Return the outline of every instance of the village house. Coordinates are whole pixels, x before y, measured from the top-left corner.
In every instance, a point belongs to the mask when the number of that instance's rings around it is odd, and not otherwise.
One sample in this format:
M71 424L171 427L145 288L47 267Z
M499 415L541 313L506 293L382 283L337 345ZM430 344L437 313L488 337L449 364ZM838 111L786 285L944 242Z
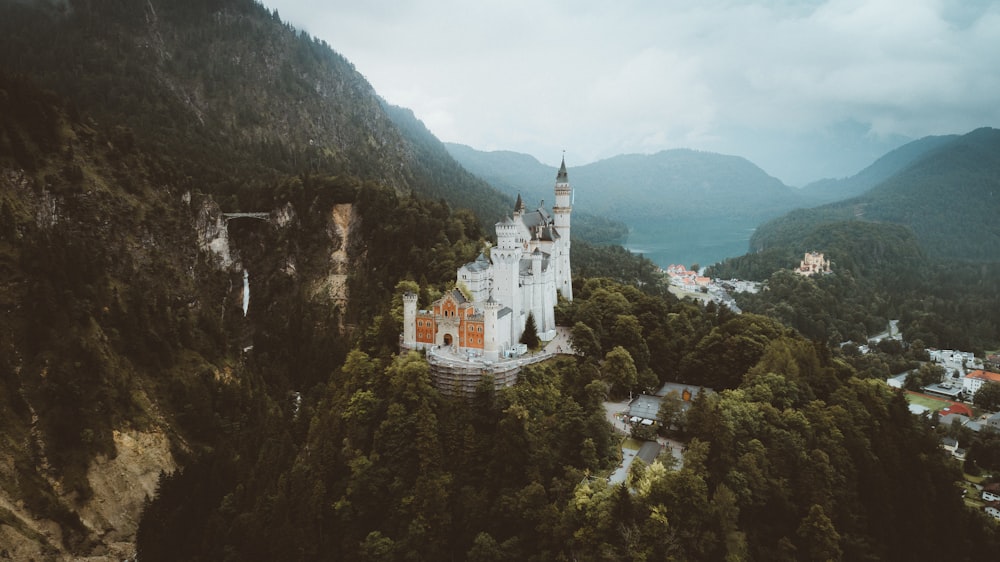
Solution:
M664 400L679 400L680 412L687 411L691 406L692 401L702 392L714 392L712 389L695 385L667 382L653 395L644 394L635 398L629 403L628 418L630 422L651 425L656 423L660 407Z
M1000 502L992 502L994 503L985 506L984 511L988 516L992 517L997 520L1000 520Z
M701 276L695 271L687 270L684 265L671 264L665 270L670 279L672 284L690 292L696 292L703 288L708 287L711 283L711 278L705 276Z
M1000 413L994 413L986 419L986 428L990 430L1000 432Z
M976 392L985 384L990 382L1000 384L1000 374L982 370L974 370L966 375L963 379L962 384L963 391L966 397L970 399L975 396Z

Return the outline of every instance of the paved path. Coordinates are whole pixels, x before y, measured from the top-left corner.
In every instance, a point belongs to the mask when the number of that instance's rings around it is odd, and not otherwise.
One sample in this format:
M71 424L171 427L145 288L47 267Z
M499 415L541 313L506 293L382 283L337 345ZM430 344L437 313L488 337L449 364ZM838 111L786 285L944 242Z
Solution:
M542 351L552 354L574 354L571 344L571 332L570 328L564 327L556 327L556 334L554 338L545 344Z
M604 402L603 405L605 410L606 418L618 434L629 435L629 429L627 421L624 416L628 409L628 400L619 402Z
M606 418L615 430L616 434L626 436L630 435L629 426L626 418L629 401L617 402L603 401ZM638 454L639 450L622 447L622 462L609 477L609 483L613 485L625 482L627 475L632 463ZM664 449L669 449L676 461L672 469L677 470L682 467L684 444L678 441L662 437L658 437L656 442Z
M681 442L671 439L660 437L656 440L665 448L668 448L677 462L673 468L678 471L683 466L683 456L684 446Z
M625 482L629 469L634 459L639 451L634 449L622 448L623 460L617 469L613 472L609 478L609 483L613 485L619 484Z

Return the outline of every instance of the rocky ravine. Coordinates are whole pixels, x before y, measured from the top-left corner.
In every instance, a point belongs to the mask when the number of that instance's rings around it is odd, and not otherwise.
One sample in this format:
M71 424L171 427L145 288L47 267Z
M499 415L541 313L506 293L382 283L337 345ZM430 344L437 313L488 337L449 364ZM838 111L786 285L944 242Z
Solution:
M79 505L77 512L81 520L100 542L91 555L84 558L74 557L62 550L62 538L59 526L50 520L36 519L25 507L21 501L11 497L8 489L0 492L0 559L54 561L85 560L95 562L120 561L134 557L134 540L144 501L155 493L161 471L171 473L177 468L167 436L159 431L120 430L113 433L117 454L114 458L99 456L92 462L88 472L88 479L93 490L91 499ZM74 498L65 495L62 499L72 506Z

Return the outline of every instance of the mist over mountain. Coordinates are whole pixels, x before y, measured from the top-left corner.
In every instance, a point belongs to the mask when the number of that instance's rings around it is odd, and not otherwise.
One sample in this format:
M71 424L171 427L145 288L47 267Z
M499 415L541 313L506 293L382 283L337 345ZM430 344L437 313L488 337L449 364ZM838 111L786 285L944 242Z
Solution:
M923 146L910 147L914 152L887 156L888 168L899 169L859 196L813 208L796 210L759 226L751 241L752 253L726 260L710 269L710 275L766 281L770 290L737 299L741 309L777 318L812 338L836 344L846 341L867 341L871 334L881 332L889 319L897 319L905 341L929 346L971 350L980 355L995 348L1000 338L1000 233L995 217L1000 210L996 194L1000 192L1000 131L984 127L961 136L927 139ZM832 264L832 274L807 278L793 273L805 252L820 251Z
M927 137L910 142L887 153L853 176L837 179L828 178L810 183L802 188L804 193L819 200L818 203L826 203L853 197L861 194L897 173L927 153L954 140L959 135L944 135Z
M741 254L747 250L750 236L757 224L794 208L809 206L819 201L807 193L785 185L744 158L678 148L650 155L622 155L588 164L571 166L577 207L598 216L626 223L629 229L627 245L632 251L645 255L663 267L673 263L710 263ZM508 194L521 194L528 201L545 198L545 192L538 189L540 179L554 174L555 169L542 164L531 156L508 151L482 152L463 145L445 144L449 151L464 167Z
M514 386L502 388L485 372L471 401L450 398L435 389L427 356L399 349L404 291L416 294L421 307L460 288L455 270L489 250L489 223L511 211L513 199L463 170L409 110L386 104L347 59L251 0L72 0L68 2L0 2L0 460L0 559L53 561L502 560L938 559L960 544L971 559L986 559L1000 547L1000 532L954 493L961 469L941 453L937 431L909 413L903 394L890 392L874 369L770 318L674 298L648 262L619 249L573 244L574 301L560 300L555 312L573 348L537 354ZM786 187L741 158L671 150L648 158L622 157L569 170L578 209L594 207L597 220L627 213L654 223L688 216L704 225L756 220L790 204ZM634 464L627 485L610 480L623 458L623 435L609 423L605 400L648 393L678 379L717 390L698 394L683 417L664 417L660 431L686 444L682 465L668 448L648 464ZM868 229L858 267L878 267L887 257L914 258L908 229ZM845 333L863 332L892 311L893 300L883 298L843 324ZM989 146L971 143L966 166L988 156ZM920 318L909 323L929 338L941 328ZM884 253L885 232L907 252ZM537 179L539 189L552 189L553 168ZM656 439L656 429L636 424L635 436ZM958 327L940 341L963 341ZM809 330L841 325L810 320ZM523 158L505 164L535 170Z
M675 149L648 155L622 155L587 164L572 166L577 200L585 202L589 211L628 222L633 219L711 217L771 217L811 201L799 190L785 185L744 158L685 149ZM531 156L508 151L482 152L462 145L445 144L450 153L469 170L498 188L512 194L521 193L526 197L544 197L544 192L535 187L538 178L553 174L555 169L540 163Z
M804 232L817 225L844 220L896 223L912 229L927 255L938 258L980 261L1000 261L1000 230L995 219L1000 209L1000 130L984 128L957 137L930 137L894 152L856 177L869 176L852 184L862 185L871 178L896 169L893 173L862 194L845 200L809 209L795 211L761 226L750 243L755 251L788 244L803 237Z

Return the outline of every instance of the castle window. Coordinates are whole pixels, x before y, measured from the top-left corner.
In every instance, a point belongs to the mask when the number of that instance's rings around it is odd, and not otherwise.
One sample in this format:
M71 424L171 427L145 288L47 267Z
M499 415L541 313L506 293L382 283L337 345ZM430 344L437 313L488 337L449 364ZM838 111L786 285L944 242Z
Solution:
M480 325L477 330L480 333L482 333L483 329L482 325L481 327Z

